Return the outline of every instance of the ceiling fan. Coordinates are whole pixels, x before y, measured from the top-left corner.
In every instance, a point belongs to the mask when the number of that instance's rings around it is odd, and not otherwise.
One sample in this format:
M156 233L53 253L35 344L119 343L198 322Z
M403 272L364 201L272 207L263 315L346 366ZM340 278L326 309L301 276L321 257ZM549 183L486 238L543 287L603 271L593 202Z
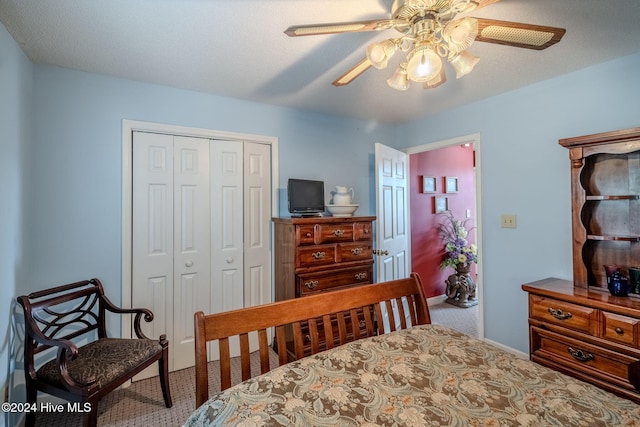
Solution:
M392 77L387 80L390 87L399 90L408 90L411 81L422 83L425 89L437 87L446 81L443 59L449 62L459 78L471 72L480 59L465 50L475 41L486 42L516 47L542 50L560 41L566 30L561 28L481 18L468 17L456 18L460 14L467 13L500 0L394 0L390 19L386 19L309 25L297 25L289 27L285 32L290 37L352 32L375 31L393 29L400 33L397 37L368 45L365 58L333 82L334 86L347 85L371 67L384 69L392 56L399 50L406 53Z

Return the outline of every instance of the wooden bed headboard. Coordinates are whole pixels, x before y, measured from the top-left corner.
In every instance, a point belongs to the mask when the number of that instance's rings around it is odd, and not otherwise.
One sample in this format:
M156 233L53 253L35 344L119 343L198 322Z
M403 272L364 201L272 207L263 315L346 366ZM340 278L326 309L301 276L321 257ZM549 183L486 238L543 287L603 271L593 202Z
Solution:
M321 293L315 295L219 313L206 315L202 311L195 313L195 336L196 408L208 400L207 342L217 340L219 344L221 390L231 387L231 370L229 337L239 336L242 381L251 378L249 338L249 332L257 332L259 345L261 373L270 371L267 329L275 328L275 345L280 365L307 355L304 351L305 337L310 343L311 354L361 338L384 333L382 305L387 309L388 328L392 331L418 325L430 323L430 317L421 281L415 272L409 278ZM324 349L319 343L324 342Z

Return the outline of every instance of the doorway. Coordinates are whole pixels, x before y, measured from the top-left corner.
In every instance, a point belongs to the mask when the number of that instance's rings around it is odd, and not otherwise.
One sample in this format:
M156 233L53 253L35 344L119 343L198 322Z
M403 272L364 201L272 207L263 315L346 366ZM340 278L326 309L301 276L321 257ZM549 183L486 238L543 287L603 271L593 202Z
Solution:
M123 270L122 303L123 307L144 306L154 311L153 331L145 330L155 339L161 333L168 334L173 352L170 371L193 365L193 314L196 309L207 313L271 302L273 275L270 268L272 249L270 220L277 209L277 138L162 125L142 122L123 121ZM123 318L122 337L131 337L131 319ZM150 242L155 243L153 256L147 256ZM145 266L146 261L157 264L161 274L156 272L153 265ZM155 255L166 258L157 262Z
M464 191L473 193L474 199L470 205L465 205L461 192L462 188L446 189L446 181L452 181L461 184L458 180L447 179L456 176L447 176L443 173L430 173L426 171L422 171L415 176L411 175L409 186L415 206L417 197L429 216L434 217L437 209L441 209L442 205L436 207L436 201L457 207L455 214L461 220L470 219L468 226L474 227L475 239L480 257L482 256L481 203L481 191L480 134L472 134L464 136L408 148L403 150L409 156L410 170L414 167L415 155L431 153L437 154L437 150L467 150L472 151L474 164L472 172L471 182L466 181ZM465 309L465 313L455 313L467 317L472 312L477 313L477 334L480 339L484 338L483 319L483 296L482 263L477 263L476 268L476 278L478 306L466 309L447 304L437 307L448 308L458 311ZM434 277L439 284L442 276L446 277L446 272L441 273L438 265L440 261L440 238L435 225L430 225L428 239L422 239L430 246L433 241L437 246L433 251L429 250L425 256L431 257L429 275L425 274L423 280L426 287L430 286L426 277ZM419 242L424 235L417 235L418 232L427 233L412 225L410 234L412 242ZM441 295L427 295L430 304L438 304L444 301ZM412 206L411 215L412 224L417 219L415 210ZM415 244L411 257L418 256ZM424 188L423 178L428 181L428 187ZM457 318L460 316L446 316L446 319ZM449 324L445 326L455 326ZM412 262L412 271L414 267Z

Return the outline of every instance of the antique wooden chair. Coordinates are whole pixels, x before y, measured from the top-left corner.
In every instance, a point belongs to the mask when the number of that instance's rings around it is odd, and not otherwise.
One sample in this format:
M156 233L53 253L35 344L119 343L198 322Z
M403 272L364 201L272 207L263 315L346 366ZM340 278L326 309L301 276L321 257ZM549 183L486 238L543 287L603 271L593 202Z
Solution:
M385 323L390 331L430 323L430 315L419 276L413 272L410 278L375 284L365 285L257 306L207 315L200 311L195 314L196 390L196 407L202 405L208 398L207 342L218 340L219 347L221 390L231 387L231 366L230 337L239 337L242 381L251 377L249 334L257 331L261 374L271 370L269 359L269 347L267 329L275 328L275 348L278 354L278 364L283 365L293 360L361 338L385 333ZM382 307L386 308L388 321L384 322Z
M100 281L95 278L40 291L16 298L24 310L25 328L24 362L27 398L28 403L35 405L38 390L72 402L89 403L90 411L84 414L83 426L95 426L97 422L98 404L100 399L144 369L157 361L165 406L172 407L168 378L168 342L163 334L159 340L148 339L141 330L141 317L147 322L153 321L153 314L148 309L123 309L115 306L106 296ZM134 327L137 339L108 338L106 331L106 311L122 314L135 314ZM55 353L55 358L36 369L34 356L49 349ZM26 426L33 426L35 422L35 412L27 412ZM72 340L81 337L89 341L86 345L78 346Z

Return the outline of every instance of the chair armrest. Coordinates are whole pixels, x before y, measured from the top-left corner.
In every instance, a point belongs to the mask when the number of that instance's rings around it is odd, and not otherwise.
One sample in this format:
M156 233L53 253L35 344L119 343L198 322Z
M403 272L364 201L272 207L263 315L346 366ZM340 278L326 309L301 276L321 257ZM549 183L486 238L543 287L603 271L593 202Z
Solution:
M144 320L148 323L152 321L154 317L153 313L149 309L135 308L128 309L119 307L114 304L110 301L106 295L102 294L101 297L104 304L105 308L111 312L121 314L135 314L134 323L134 330L138 338L143 339L151 339L142 332L141 326L141 319L144 314Z

